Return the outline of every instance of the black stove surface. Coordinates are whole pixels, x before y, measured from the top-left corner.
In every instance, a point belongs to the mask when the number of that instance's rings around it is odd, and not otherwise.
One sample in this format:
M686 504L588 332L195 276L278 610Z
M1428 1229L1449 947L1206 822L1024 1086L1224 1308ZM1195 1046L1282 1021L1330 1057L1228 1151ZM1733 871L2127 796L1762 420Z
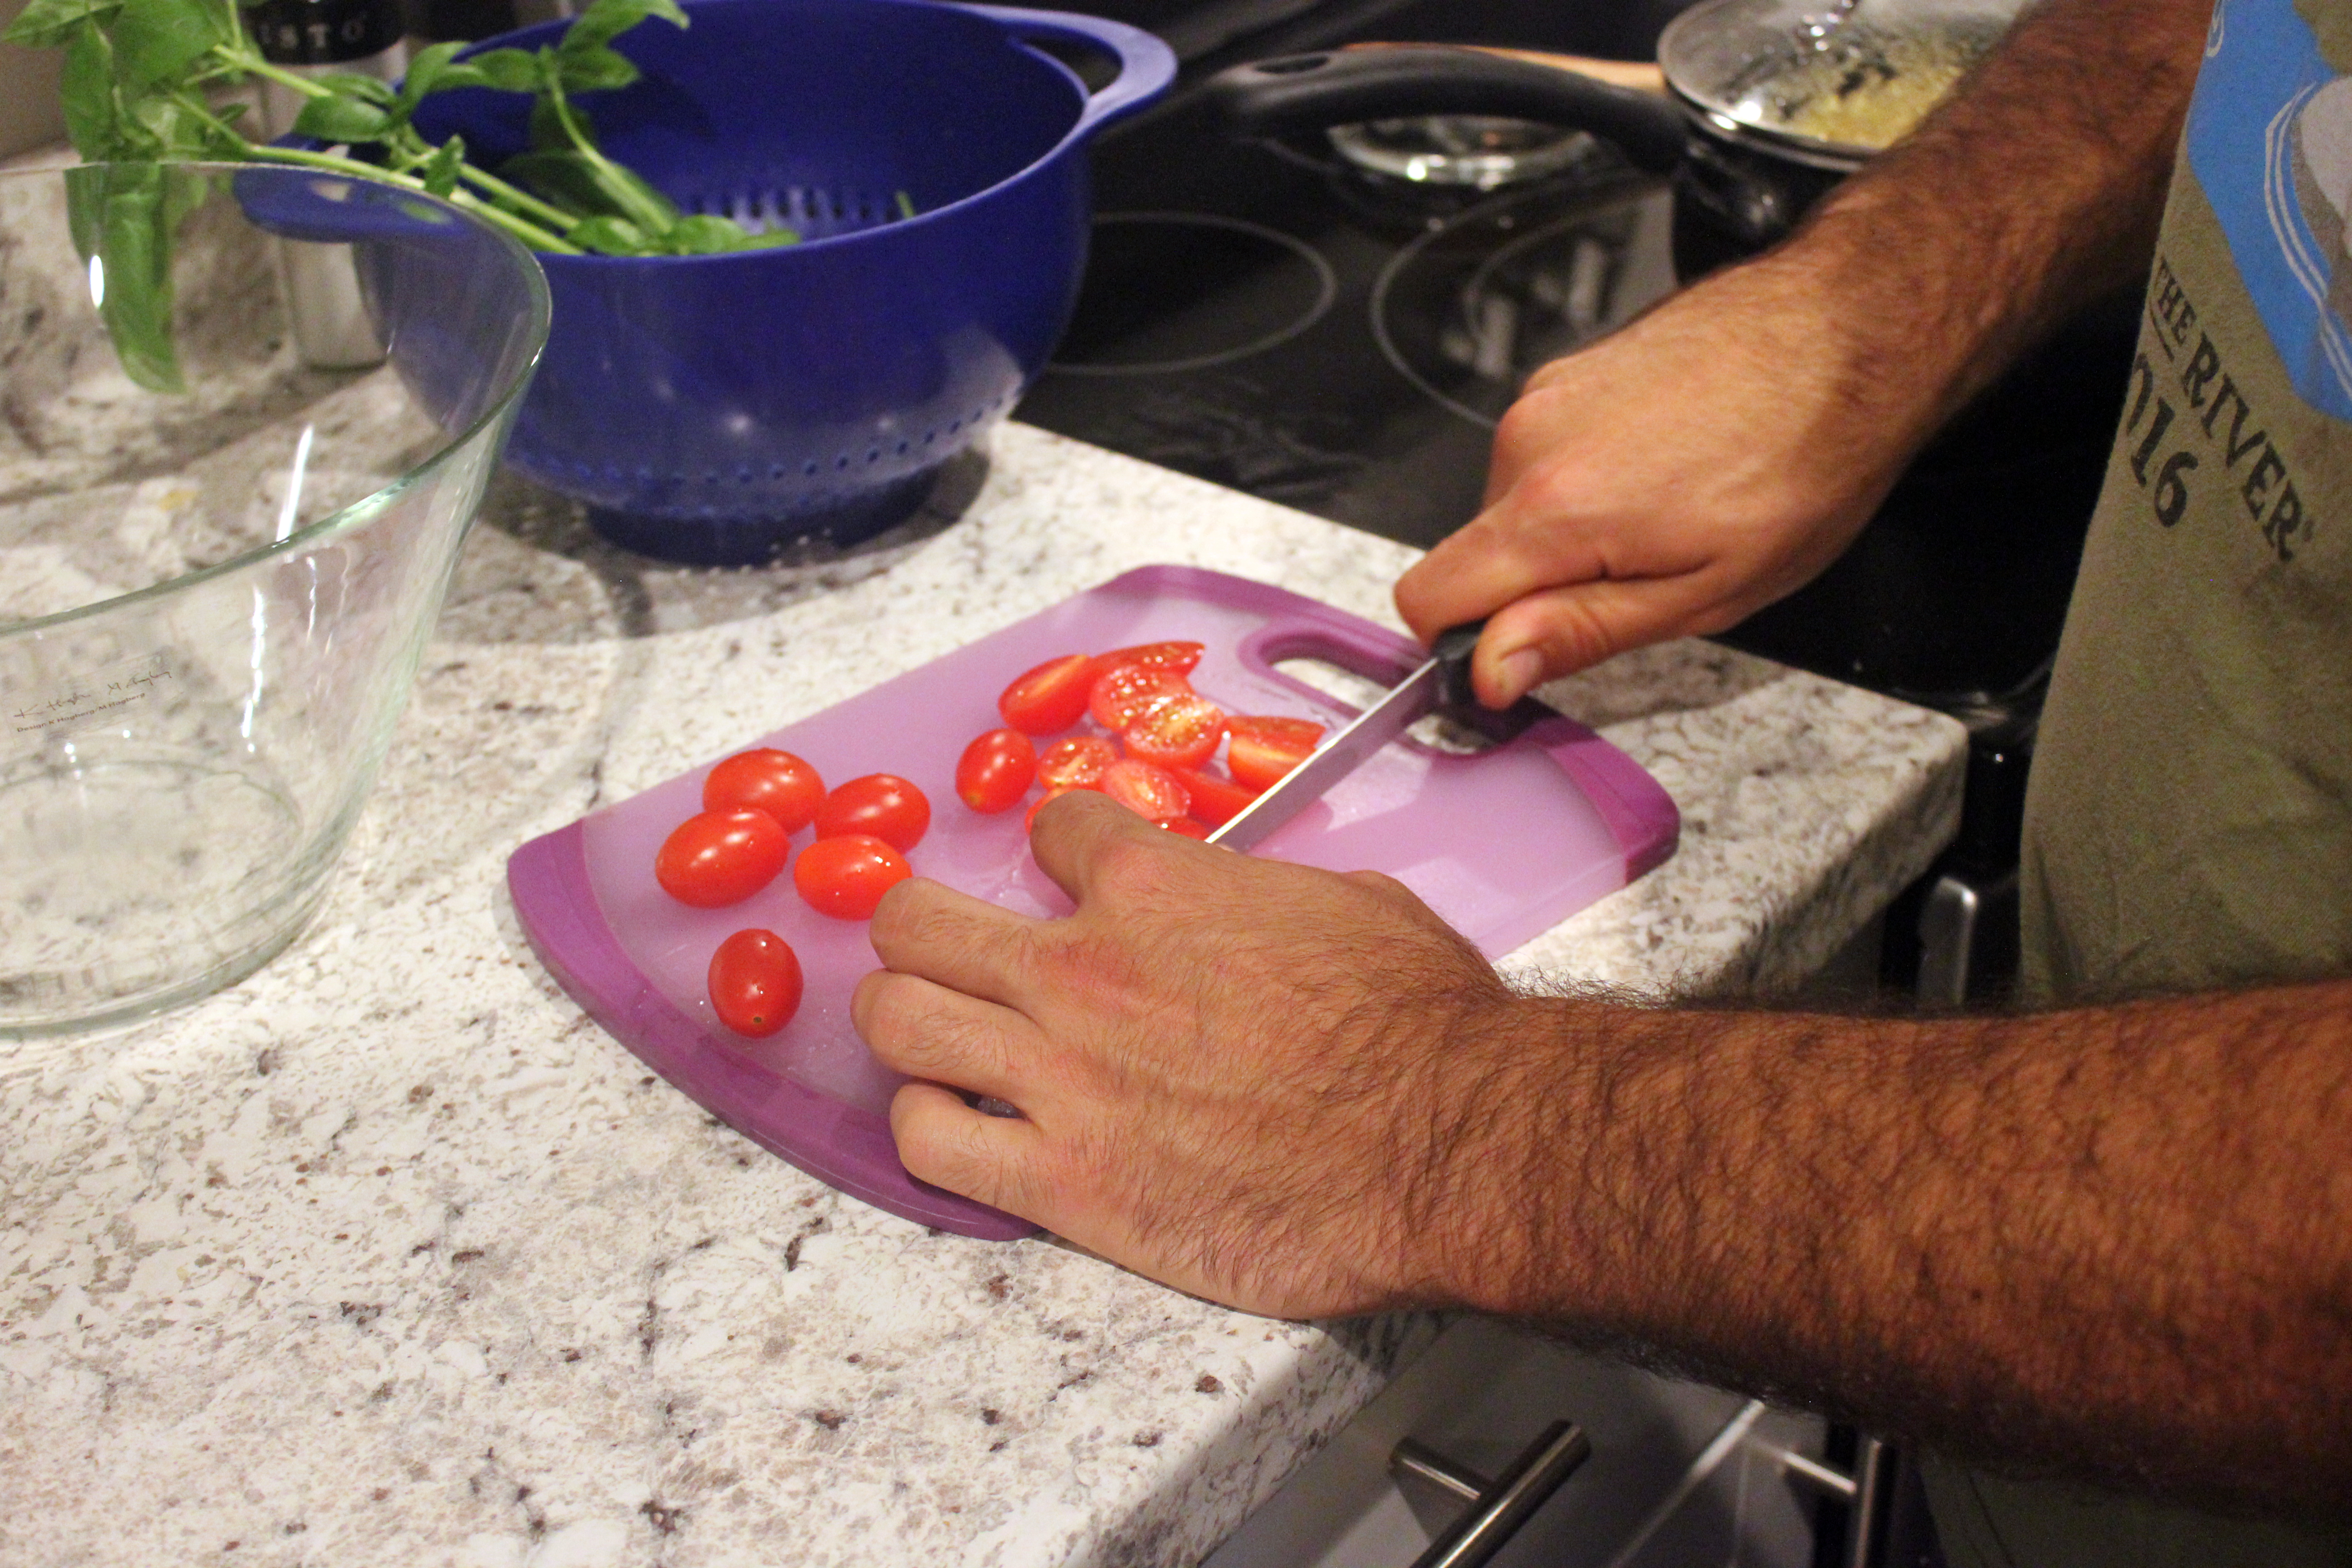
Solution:
M1593 143L1548 176L1495 190L1440 187L1365 172L1321 136L1268 144L1228 141L1186 86L1232 62L1368 38L1499 43L1643 58L1675 5L1574 6L1489 0L1098 0L1082 6L1160 31L1188 63L1171 100L1103 137L1095 156L1098 223L1077 316L1056 358L1017 410L1026 421L1395 540L1431 546L1477 511L1495 422L1533 368L1622 323L1674 287L1668 194ZM2036 709L2118 410L2134 311L2082 324L1927 451L1854 548L1811 587L1759 614L1721 639L1822 673L1923 701L2013 734Z

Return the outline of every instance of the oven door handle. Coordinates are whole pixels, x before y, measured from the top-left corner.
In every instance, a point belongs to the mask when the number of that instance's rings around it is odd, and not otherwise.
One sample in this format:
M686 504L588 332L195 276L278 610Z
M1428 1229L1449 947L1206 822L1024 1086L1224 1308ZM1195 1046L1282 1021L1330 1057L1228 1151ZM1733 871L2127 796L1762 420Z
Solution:
M1391 1470L1417 1475L1472 1501L1467 1510L1417 1559L1412 1568L1479 1568L1493 1557L1591 1453L1589 1441L1574 1423L1555 1420L1513 1460L1503 1475L1491 1482L1458 1468L1410 1438L1400 1442L1391 1457Z

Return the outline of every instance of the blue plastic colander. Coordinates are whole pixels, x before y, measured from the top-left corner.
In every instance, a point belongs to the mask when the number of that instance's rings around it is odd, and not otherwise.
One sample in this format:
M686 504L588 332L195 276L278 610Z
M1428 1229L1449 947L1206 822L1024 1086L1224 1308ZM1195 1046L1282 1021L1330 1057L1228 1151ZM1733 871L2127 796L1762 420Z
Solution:
M644 79L588 100L602 145L687 210L726 213L756 226L783 222L804 237L795 247L688 258L542 256L555 307L547 353L508 447L508 460L541 484L585 501L599 530L626 547L666 558L714 564L760 562L801 537L851 542L887 528L918 507L940 466L1003 416L1045 363L1075 304L1091 216L1084 144L1099 128L1162 94L1176 70L1172 52L1146 32L1097 17L920 0L688 0L688 31L651 20L617 40ZM428 98L416 120L428 137L462 132L475 161L490 165L525 146L527 100L468 89ZM1096 94L1034 41L1097 47L1119 59L1118 79ZM507 35L481 46L534 47L561 34L555 23Z

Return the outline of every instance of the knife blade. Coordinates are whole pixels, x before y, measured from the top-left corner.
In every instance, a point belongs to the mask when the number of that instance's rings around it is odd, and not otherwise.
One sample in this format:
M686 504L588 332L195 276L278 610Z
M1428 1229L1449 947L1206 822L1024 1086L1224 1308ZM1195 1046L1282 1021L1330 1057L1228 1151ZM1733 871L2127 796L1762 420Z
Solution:
M1253 848L1379 750L1433 711L1446 711L1498 742L1508 739L1550 711L1525 699L1501 713L1479 707L1470 683L1470 661L1485 621L1452 627L1433 640L1431 658L1321 745L1310 756L1207 837L1207 842L1245 852Z

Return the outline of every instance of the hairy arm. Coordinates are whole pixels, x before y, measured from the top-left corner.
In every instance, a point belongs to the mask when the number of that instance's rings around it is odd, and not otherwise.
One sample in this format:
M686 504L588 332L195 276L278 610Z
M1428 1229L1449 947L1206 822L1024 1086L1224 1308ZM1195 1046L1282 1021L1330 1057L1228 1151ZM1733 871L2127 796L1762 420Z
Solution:
M2046 0L1918 131L1838 188L1790 240L1764 257L1697 283L1609 339L1539 371L1497 430L1485 510L1398 583L1398 607L1425 638L1448 626L1491 616L1473 669L1483 699L1500 707L1536 683L1652 640L1724 629L1811 579L1851 542L1920 445L2034 342L2087 302L2145 276L2210 0Z
M1038 816L1035 855L1079 906L1066 921L1032 921L918 879L890 891L872 927L885 969L860 984L854 1016L879 1058L916 1078L892 1106L901 1156L916 1175L1014 1212L1154 1279L1249 1310L1296 1318L1441 1303L1538 1320L1584 1342L1635 1348L1748 1389L1779 1392L1959 1454L2229 1503L2342 1511L2352 1496L2352 985L2328 984L2008 1019L1876 1020L1767 1013L1664 1011L1513 996L1482 959L1397 883L1236 857L1169 835L1080 791ZM939 1084L1009 1100L1021 1119L986 1118Z
M2352 1494L2352 984L2337 983L2017 1017L1898 1022L1797 1015L1627 1012L1568 1002L1517 1001L1494 1016L1491 1049L1526 1076L1513 1182L1532 1200L1512 1206L1482 1194L1463 1211L1504 1220L1501 1232L1457 1231L1444 1268L1477 1305L1641 1346L1685 1366L2000 1466L2040 1466L2078 1479L2220 1504L2343 1513Z

